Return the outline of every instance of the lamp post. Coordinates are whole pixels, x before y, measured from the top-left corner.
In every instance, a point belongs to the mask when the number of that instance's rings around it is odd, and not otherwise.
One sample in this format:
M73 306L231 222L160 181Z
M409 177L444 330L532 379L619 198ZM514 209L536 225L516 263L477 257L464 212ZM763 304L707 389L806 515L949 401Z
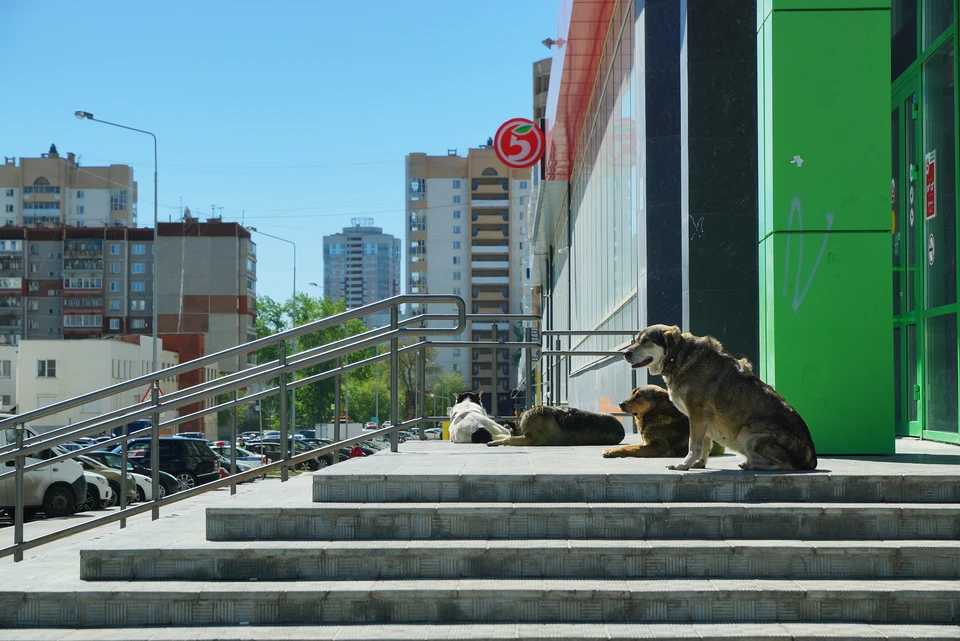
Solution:
M293 246L293 295L291 315L291 328L296 327L296 314L298 309L296 279L296 267L297 263L296 254L296 244L292 241L265 232L259 231L256 227L248 226L247 229L251 232L255 232L273 239L288 243ZM291 389L292 403L290 413L290 424L291 422L290 439L295 431L296 394L295 389ZM297 337L292 338L292 353L296 353L297 347Z
M95 118L92 113L81 110L76 110L74 115L79 119L85 119L149 135L153 138L154 148L154 209L153 224L154 228L153 277L152 318L152 373L159 371L158 347L158 284L159 275L157 246L158 242L158 176L157 153L157 137L151 132Z

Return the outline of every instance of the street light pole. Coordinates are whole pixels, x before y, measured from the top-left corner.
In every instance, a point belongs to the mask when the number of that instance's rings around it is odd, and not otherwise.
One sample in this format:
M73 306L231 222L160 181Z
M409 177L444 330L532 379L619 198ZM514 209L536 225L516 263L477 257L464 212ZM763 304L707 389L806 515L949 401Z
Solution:
M158 241L158 174L157 151L157 137L151 132L95 118L92 113L81 110L76 110L74 115L79 119L85 119L149 135L153 138L154 148L154 211L153 222L154 230L153 263L152 332L152 373L159 371L158 345L158 280L159 276L157 247Z
M293 297L291 315L291 327L296 328L298 306L297 299L296 273L297 259L296 243L287 239L282 238L265 232L259 231L256 227L248 226L248 230L292 245L293 249ZM292 438L296 425L295 421L296 403L296 392L293 388L291 391L292 401L290 412L290 422L291 428L289 436ZM297 337L292 338L292 348L291 355L297 352Z

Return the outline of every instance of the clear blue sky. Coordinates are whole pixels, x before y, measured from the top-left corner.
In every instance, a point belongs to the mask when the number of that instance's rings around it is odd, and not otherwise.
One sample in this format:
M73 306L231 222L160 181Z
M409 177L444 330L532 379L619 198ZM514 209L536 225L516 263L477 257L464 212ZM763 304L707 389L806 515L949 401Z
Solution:
M75 118L72 112L83 108L99 118L155 132L159 148L159 220L177 220L181 202L202 219L211 215L211 205L224 208L216 213L297 243L297 289L319 295L307 282L322 282L322 236L340 231L355 216L372 216L377 226L403 240L404 156L411 151L439 155L484 143L506 118L532 116L532 62L550 56L540 40L555 36L558 0L503 0L337 1L166 0L162 2L30 0L0 0L0 39L8 81L0 105L0 154L34 158L55 143L60 153L76 152L84 165L132 164L139 187L139 226L153 226L152 141L146 136ZM258 293L286 300L292 288L290 245L254 234L258 247Z

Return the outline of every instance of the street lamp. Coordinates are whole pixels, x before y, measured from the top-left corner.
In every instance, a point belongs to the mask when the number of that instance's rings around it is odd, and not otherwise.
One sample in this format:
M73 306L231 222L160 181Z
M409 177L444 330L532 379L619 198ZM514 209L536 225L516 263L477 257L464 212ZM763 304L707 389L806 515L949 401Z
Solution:
M115 123L94 118L92 113L81 110L75 110L75 116L81 120L85 119L149 135L153 138L154 146L154 211L153 224L154 228L153 273L152 327L152 372L156 373L159 369L158 346L158 281L159 277L157 245L158 241L158 176L157 153L157 137L151 132Z
M296 278L296 266L297 262L296 255L296 244L292 241L264 232L260 231L255 227L249 226L245 228L251 232L255 232L274 239L291 244L293 248L293 298L291 314L291 327L296 328L296 315L298 308L296 296L297 295ZM293 401L290 414L290 421L291 425L290 436L292 438L296 425L295 421L296 403L296 393L294 388L291 391ZM296 353L297 347L297 337L292 338L292 353Z

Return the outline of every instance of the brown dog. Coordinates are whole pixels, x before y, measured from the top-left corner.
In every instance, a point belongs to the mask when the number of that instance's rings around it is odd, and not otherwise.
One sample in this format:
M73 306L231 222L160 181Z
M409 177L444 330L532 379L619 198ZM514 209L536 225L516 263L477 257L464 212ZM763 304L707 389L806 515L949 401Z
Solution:
M690 425L688 417L678 410L670 400L667 390L655 385L645 385L634 390L630 398L620 403L620 409L633 415L643 443L615 448L603 451L602 456L606 458L633 457L648 458L671 457L685 457L689 450ZM715 456L724 453L724 447L718 443L714 443L710 455ZM748 362L744 362L746 367L750 367Z

